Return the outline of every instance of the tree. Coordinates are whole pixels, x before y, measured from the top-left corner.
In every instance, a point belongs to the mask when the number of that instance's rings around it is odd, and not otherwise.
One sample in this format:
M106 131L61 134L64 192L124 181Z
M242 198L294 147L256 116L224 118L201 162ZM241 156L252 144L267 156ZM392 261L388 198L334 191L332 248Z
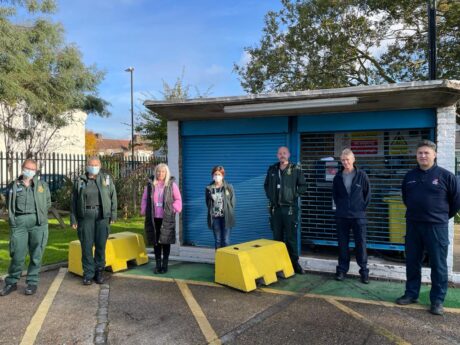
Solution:
M306 0L302 1L282 0L283 8L277 12L271 11L266 15L263 35L258 46L245 48L250 60L247 64L235 65L235 69L245 90L252 93L302 90L388 83L428 79L428 33L427 0ZM460 79L460 2L455 0L439 0L437 8L438 54L438 78Z
M97 152L97 138L95 133L91 131L87 130L86 132L85 130L85 154L88 155L92 156L96 154Z
M0 9L0 130L4 134L7 156L21 142L26 145L26 156L45 150L55 132L75 121L74 110L79 109L102 116L109 116L108 103L98 97L97 88L105 75L94 66L84 66L80 52L76 46L64 42L62 26L39 16L53 14L57 6L54 0L3 0ZM23 6L28 12L30 22L19 23L15 13ZM24 127L17 124L25 116L30 116L35 126Z
M166 153L167 149L167 120L160 115L155 113L148 109L147 110L139 112L138 117L138 124L136 127L136 131L140 133L143 138L151 142L154 150L163 149ZM205 97L209 95L212 87L209 87L203 94L195 86L195 91L193 94L190 90L193 86L184 82L184 70L179 78L178 77L173 85L170 84L163 80L163 91L161 92L164 100L174 102L188 99L192 97ZM154 98L150 94L148 98Z

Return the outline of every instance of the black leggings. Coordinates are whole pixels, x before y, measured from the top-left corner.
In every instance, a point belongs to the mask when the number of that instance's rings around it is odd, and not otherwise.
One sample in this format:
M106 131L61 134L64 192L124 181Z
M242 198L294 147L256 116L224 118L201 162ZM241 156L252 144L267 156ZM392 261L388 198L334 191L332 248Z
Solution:
M154 245L154 249L155 259L160 261L162 252L163 252L163 257L164 259L168 259L169 257L171 245L169 244L164 244L158 243L158 240L160 236L160 231L163 219L161 218L154 218L154 222L156 231L156 242Z

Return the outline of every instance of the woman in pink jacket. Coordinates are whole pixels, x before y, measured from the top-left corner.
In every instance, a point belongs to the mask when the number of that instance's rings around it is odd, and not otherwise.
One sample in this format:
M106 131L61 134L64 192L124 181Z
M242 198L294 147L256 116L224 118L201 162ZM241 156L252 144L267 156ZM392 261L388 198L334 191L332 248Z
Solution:
M171 177L169 169L166 164L161 163L156 166L154 174L149 180L143 194L141 206L141 215L145 215L145 230L148 244L153 245L156 264L154 271L155 274L168 272L168 262L171 244L174 244L176 240L176 229L175 214L181 212L182 208L182 201L180 192L178 187L174 181L174 177Z

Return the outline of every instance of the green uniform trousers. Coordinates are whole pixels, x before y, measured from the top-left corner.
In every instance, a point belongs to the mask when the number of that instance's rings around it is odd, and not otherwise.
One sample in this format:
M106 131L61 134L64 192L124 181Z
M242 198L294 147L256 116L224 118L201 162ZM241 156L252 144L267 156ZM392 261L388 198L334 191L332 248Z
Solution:
M32 285L37 285L39 281L39 274L43 253L47 243L48 237L48 224L37 225L37 214L24 214L15 217L15 226L10 228L10 241L9 246L11 262L8 271L8 275L5 280L6 284L15 284L20 279L27 253L29 253L30 259L28 269L26 283Z
M105 267L105 250L109 232L109 218L102 218L102 211L100 207L99 209L86 209L84 218L78 220L78 236L81 244L82 254L82 263L84 278L93 279L96 270L103 270ZM94 254L93 253L93 246L95 247Z
M297 206L280 206L273 209L270 221L273 234L273 239L277 241L281 241L285 243L291 260L293 264L298 262L299 257L298 250L297 230L298 216L298 210Z

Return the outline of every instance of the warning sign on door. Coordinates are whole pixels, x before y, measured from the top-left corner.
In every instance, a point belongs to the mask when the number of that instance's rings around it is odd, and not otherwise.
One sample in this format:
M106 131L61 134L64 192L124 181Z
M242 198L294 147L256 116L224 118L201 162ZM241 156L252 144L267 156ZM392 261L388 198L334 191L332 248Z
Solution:
M339 157L343 149L349 148L353 151L355 155L360 156L379 156L384 154L383 149L383 134L380 132L354 132L350 133L335 133L335 156Z

